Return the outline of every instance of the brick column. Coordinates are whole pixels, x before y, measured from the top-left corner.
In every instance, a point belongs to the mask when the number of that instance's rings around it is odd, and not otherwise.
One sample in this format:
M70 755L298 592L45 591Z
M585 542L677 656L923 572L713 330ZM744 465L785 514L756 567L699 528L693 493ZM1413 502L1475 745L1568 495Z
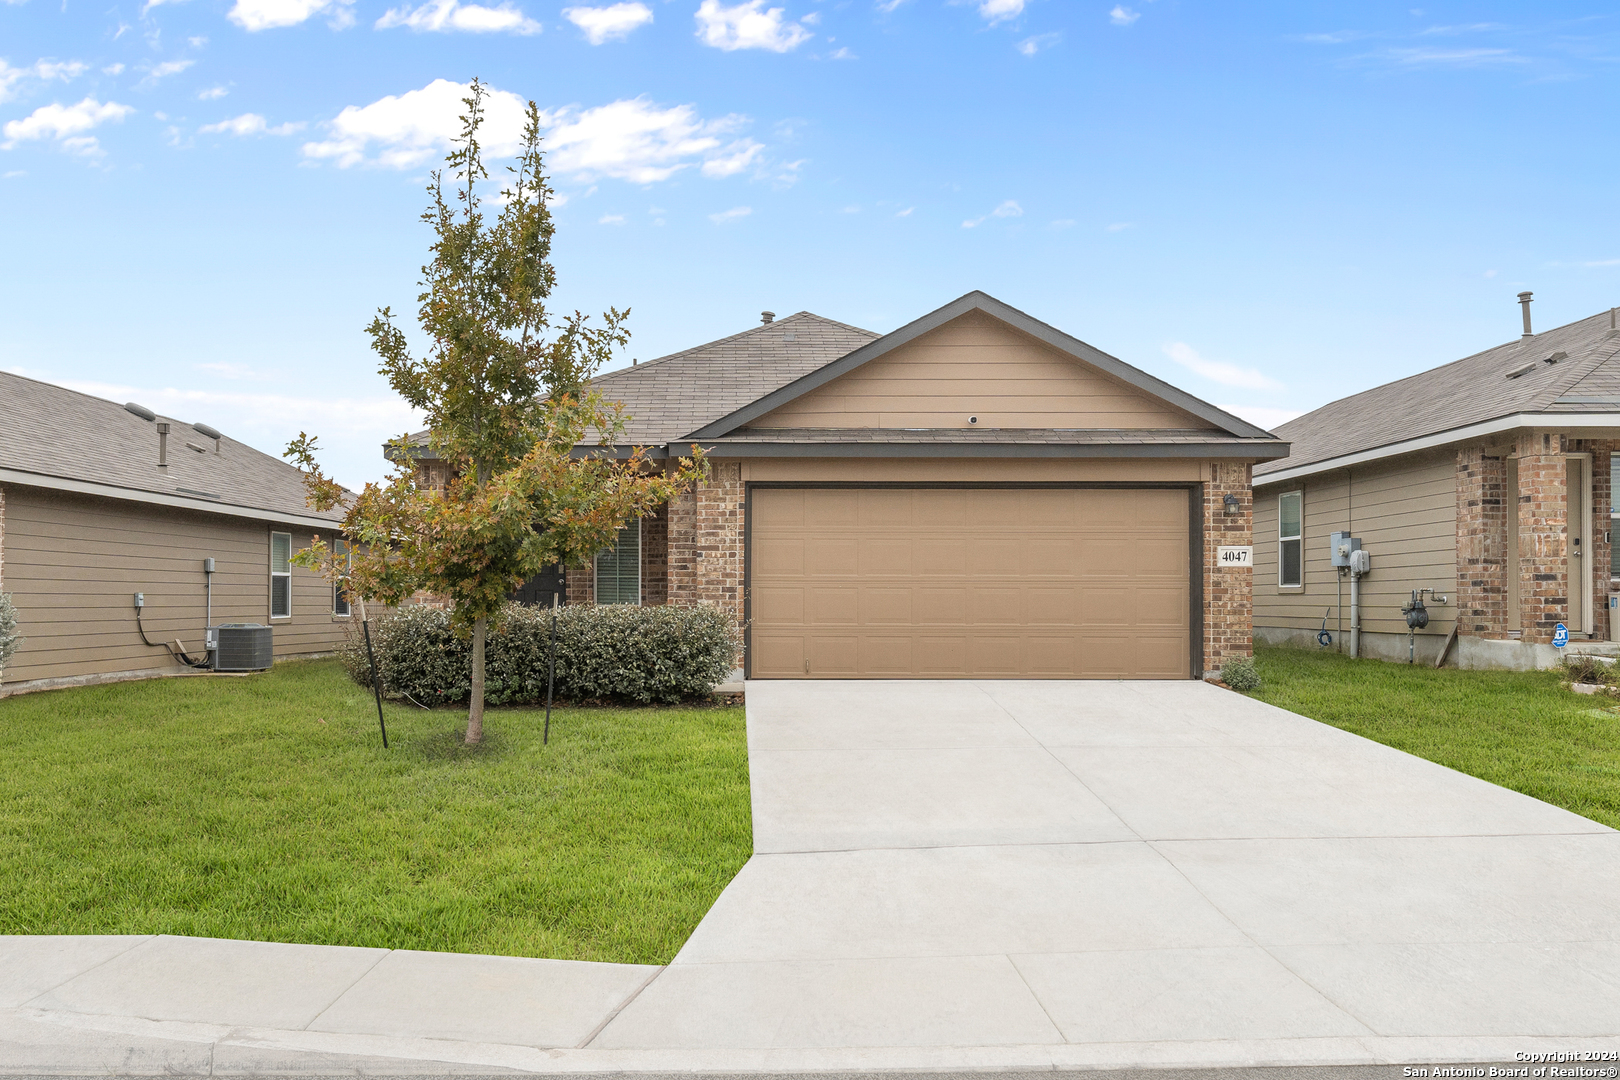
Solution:
M1521 436L1517 442L1518 472L1517 526L1519 531L1520 615L1523 642L1550 643L1557 623L1567 622L1569 609L1567 579L1568 499L1563 439L1561 435L1537 434Z
M1508 508L1505 498L1507 464L1502 457L1488 455L1482 447L1464 447L1457 451L1457 569L1458 575L1457 622L1460 635L1498 639L1507 638L1507 544Z
M1252 569L1221 568L1216 561L1218 546L1248 546L1253 544L1252 465L1219 462L1210 464L1209 479L1204 488L1204 587L1203 665L1206 671L1220 670L1226 660L1252 656ZM1226 494L1236 495L1239 501L1238 513L1227 515L1224 503Z
M709 479L684 492L670 503L668 521L668 603L680 605L708 604L724 608L741 624L743 617L743 540L744 518L741 464L721 461L712 465Z
M641 598L643 606L661 606L668 602L668 533L669 511L667 505L659 508L655 514L643 519L641 525Z

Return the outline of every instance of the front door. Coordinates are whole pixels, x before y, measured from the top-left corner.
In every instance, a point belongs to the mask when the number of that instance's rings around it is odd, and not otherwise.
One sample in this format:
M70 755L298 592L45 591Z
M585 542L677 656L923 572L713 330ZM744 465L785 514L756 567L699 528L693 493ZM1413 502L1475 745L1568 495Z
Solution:
M1567 458L1568 535L1570 539L1567 554L1568 629L1572 634L1592 632L1592 606L1593 572L1590 556L1592 530L1591 513L1591 458L1585 455L1572 455Z

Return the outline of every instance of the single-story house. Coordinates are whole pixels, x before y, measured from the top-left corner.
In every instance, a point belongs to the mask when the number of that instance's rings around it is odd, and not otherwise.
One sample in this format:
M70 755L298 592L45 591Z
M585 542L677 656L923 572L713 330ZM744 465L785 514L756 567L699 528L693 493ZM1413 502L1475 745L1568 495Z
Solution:
M1278 427L1276 434L1291 444L1290 458L1256 467L1254 630L1258 641L1317 646L1324 623L1337 648L1345 647L1351 626L1349 569L1333 566L1332 534L1350 533L1369 554L1370 570L1361 581L1361 655L1435 663L1455 628L1449 659L1468 667L1528 667L1555 664L1554 638L1562 624L1573 648L1600 652L1611 631L1607 601L1615 572L1611 562L1611 455L1620 436L1620 334L1612 310L1540 334L1531 334L1527 292L1521 338L1425 372L1341 399ZM1430 622L1412 633L1401 607L1426 588L1444 599L1423 598Z
M751 678L1197 678L1250 651L1251 467L1286 455L1286 442L980 292L973 292L884 336L803 311L713 342L597 377L595 389L626 406L629 443L664 461L706 448L712 475L653 517L626 525L615 548L566 576L570 603L715 604L732 611L745 628L744 673ZM442 468L417 436L424 470Z
M270 625L276 658L331 652L346 634L347 604L321 577L288 562L317 532L330 539L339 516L307 510L299 470L208 427L157 416L137 405L127 406L0 371L0 591L12 595L25 641L4 672L3 692L184 670L165 643L180 642L192 657L203 654L205 627L228 622ZM137 624L136 593L144 602Z

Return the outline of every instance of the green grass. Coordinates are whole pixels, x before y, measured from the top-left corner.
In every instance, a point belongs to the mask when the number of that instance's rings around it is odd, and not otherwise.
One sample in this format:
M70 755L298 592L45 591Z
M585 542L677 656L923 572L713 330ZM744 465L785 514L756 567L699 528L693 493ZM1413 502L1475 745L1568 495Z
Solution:
M293 663L247 678L165 679L19 696L0 703L0 934L168 934L643 963L667 963L752 851L744 720L742 709L561 709L554 713L549 748L541 745L542 710L490 710L485 745L470 751L458 745L465 714L386 705L391 750L380 748L374 702L331 661Z
M1464 671L1368 660L1352 661L1336 652L1264 647L1255 655L1263 686L1251 696L1564 808L1609 826L1620 828L1620 712L1591 697L1578 696L1562 687L1557 672Z

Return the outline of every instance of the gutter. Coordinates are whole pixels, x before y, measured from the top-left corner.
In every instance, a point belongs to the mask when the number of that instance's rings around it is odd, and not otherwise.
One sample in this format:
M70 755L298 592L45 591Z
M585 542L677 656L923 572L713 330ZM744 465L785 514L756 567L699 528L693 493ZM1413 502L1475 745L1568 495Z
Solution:
M179 508L253 520L301 525L332 531L341 529L341 521L309 515L234 505L210 500L143 490L0 468L0 483L4 483L97 496L116 500Z
M713 442L706 445L699 439L698 444L714 459L779 458L1150 458L1220 458L1246 460L1271 460L1288 456L1288 443L1257 440L1257 446L1234 443L1103 443L1081 444L1043 443L769 443ZM576 446L571 453L574 458L596 457L629 458L633 447ZM670 444L644 447L647 460L668 460L689 456L689 441L673 448Z
M1520 413L1386 445L1258 475L1253 478L1253 487L1292 481L1313 475L1513 430L1527 428L1568 430L1590 428L1613 431L1620 428L1620 412L1603 413Z

